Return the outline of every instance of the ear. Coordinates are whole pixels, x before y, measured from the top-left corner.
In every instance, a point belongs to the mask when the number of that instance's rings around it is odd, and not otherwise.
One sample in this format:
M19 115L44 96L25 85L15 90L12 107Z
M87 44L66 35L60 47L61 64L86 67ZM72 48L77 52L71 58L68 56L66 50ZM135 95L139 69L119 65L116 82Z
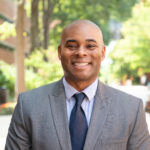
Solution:
M61 61L61 45L59 45L58 48L58 56Z
M106 48L104 44L101 55L101 60L102 62L105 58Z

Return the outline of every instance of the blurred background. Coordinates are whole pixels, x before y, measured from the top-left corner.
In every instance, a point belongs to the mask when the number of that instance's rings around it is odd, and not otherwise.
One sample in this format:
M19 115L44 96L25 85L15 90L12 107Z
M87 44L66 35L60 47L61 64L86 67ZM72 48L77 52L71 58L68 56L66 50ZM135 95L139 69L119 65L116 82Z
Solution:
M107 48L106 51L107 52L106 59L103 61L99 75L100 80L105 83L118 89L136 96L142 98L144 104L144 108L146 112L146 118L150 130L150 33L150 0L93 0L15 0L0 0L0 150L3 150L10 119L17 101L17 97L19 93L25 91L50 83L59 79L64 75L57 54L57 47L60 41L60 35L65 25L66 25L74 20L81 19L88 19L96 23L102 30L104 37L104 42Z

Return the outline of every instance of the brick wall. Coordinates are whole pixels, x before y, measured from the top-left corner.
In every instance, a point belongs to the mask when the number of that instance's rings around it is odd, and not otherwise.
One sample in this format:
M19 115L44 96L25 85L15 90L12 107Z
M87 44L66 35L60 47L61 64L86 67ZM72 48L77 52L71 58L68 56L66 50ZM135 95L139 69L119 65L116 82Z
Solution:
M0 0L0 12L4 14L6 16L11 19L14 19L16 12L16 7L14 3L13 4L12 0Z
M9 64L15 63L14 62L14 52L8 51L10 50L5 50L0 48L0 60L2 60L8 63Z
M9 19L13 21L14 21L16 16L15 17L16 13L16 8L17 8L14 2L11 1L13 0L0 0L0 13L7 17ZM14 62L14 52L4 49L0 48L0 60L2 60L8 63L9 64L15 63ZM9 38L4 41L0 41L0 42L4 42L9 44L13 46L14 47L15 47L16 41L16 39L11 37ZM25 46L24 44L25 49L25 53L28 53L29 51L29 37L26 37L25 40ZM30 26L29 20L26 16L25 18L25 30L29 30ZM1 20L0 18L0 25L3 21L2 18Z

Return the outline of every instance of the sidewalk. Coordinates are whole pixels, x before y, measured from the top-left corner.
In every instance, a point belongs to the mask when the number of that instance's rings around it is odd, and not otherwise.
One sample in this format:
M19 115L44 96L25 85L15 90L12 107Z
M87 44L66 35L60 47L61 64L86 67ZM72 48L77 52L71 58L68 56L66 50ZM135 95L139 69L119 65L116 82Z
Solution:
M146 113L146 119L149 131L150 134L150 114Z
M5 143L8 130L9 124L10 124L11 116L9 115L5 115L7 116L0 116L0 150L4 150L4 147Z

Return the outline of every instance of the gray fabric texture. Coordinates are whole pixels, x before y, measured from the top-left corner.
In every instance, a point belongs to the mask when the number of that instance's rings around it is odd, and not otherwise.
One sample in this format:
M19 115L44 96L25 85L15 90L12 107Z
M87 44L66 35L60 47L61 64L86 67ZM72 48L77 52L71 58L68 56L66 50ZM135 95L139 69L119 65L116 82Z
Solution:
M69 127L67 117L66 98L62 80L61 80L54 83L26 92L20 94L18 98L18 102L13 115L10 125L6 142L5 150L71 150L71 145L69 131ZM98 88L96 93L94 106L89 127L84 147L84 150L150 150L150 135L149 135L145 119L145 114L143 109L143 105L141 100L135 97L122 92L105 85L99 81Z

